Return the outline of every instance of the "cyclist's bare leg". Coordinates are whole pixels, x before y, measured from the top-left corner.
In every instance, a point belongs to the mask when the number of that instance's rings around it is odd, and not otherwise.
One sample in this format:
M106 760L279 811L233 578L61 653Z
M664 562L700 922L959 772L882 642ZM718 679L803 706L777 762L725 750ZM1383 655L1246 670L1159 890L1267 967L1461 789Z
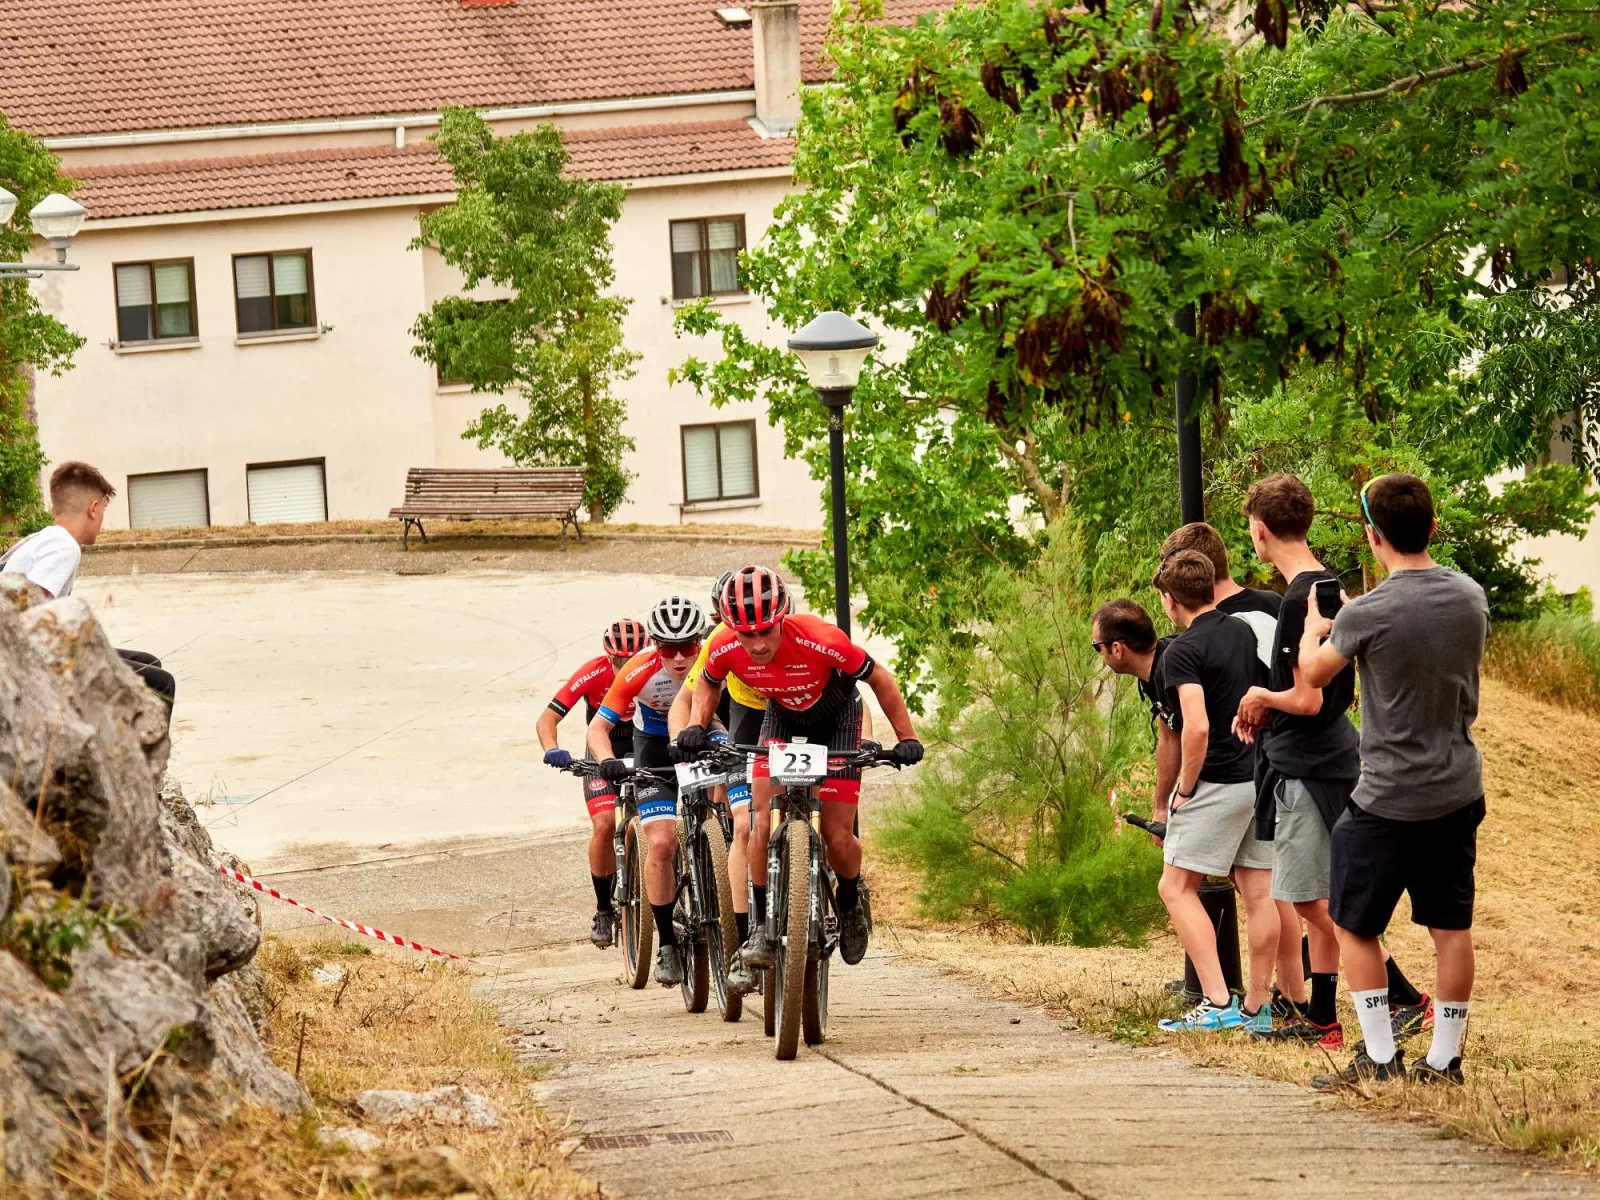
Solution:
M668 905L674 902L676 895L676 855L677 841L675 821L659 820L644 825L647 847L647 858L644 875L645 888L648 901L653 905Z
M857 809L857 804L835 801L823 801L821 808L821 835L828 850L829 864L837 876L851 880L861 875L862 847L853 830Z
M588 846L588 858L591 874L600 877L606 877L614 874L616 869L614 841L615 831L615 813L613 808L591 815L592 831Z
M752 882L759 888L765 888L767 884L767 857L770 828L771 799L773 792L773 785L769 777L751 780L753 821L748 838L747 863Z
M749 805L731 809L733 839L728 851L728 869L734 909L735 913L747 913L749 905L747 886L748 859L750 836ZM726 789L718 787L720 802L727 806Z

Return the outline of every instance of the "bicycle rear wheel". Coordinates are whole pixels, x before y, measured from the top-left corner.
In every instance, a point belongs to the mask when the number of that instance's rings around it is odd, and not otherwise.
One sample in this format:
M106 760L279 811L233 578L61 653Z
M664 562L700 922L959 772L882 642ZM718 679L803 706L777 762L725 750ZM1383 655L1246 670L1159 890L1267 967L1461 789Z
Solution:
M698 852L702 856L701 879L714 881L713 898L716 907L715 920L707 925L707 951L718 1008L723 1020L734 1023L742 1018L743 996L728 994L727 976L732 957L739 948L728 863L727 847L722 826L718 820L710 820L703 827Z
M780 927L784 939L775 959L773 982L778 1012L775 1054L780 1061L795 1058L800 1040L807 959L810 951L811 855L811 831L809 823L795 818L786 823L782 835L785 839L782 858L784 877L782 881L785 909Z
M830 956L817 951L809 956L807 961L802 1009L803 1027L803 1040L807 1046L820 1045L825 1040L828 1012L828 984Z
M654 940L654 923L643 895L644 847L639 822L636 816L627 825L624 841L624 867L627 884L621 916L622 922L621 944L626 982L635 990L643 989L648 981Z

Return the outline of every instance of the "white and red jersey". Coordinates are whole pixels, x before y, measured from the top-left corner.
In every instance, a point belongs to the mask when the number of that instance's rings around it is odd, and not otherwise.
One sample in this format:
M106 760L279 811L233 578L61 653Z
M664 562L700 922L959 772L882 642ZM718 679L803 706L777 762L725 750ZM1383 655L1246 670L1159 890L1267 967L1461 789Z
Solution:
M718 685L734 672L747 685L787 709L804 712L820 705L830 709L846 702L854 693L854 683L865 680L876 666L872 657L835 625L812 615L788 615L783 620L780 646L769 663L755 663L730 629L723 629L713 635L703 677Z
M652 646L628 661L617 675L597 710L615 725L622 724L631 712L634 726L647 734L668 737L667 714L682 685L682 680L673 676L664 665L658 649Z

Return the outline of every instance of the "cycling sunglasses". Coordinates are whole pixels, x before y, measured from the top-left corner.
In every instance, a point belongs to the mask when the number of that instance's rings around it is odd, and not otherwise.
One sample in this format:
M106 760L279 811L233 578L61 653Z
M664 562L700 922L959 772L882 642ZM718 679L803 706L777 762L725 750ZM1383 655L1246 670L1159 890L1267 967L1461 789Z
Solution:
M698 652L702 643L699 639L686 642L658 642L657 647L663 657L681 658L694 657Z

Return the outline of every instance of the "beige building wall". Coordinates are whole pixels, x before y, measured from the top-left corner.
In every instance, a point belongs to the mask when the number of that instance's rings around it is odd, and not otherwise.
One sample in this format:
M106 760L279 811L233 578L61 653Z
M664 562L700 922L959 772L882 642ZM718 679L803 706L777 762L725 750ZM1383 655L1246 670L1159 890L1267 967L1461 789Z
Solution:
M107 523L114 528L128 525L127 475L205 468L214 525L247 522L247 464L325 458L329 518L380 519L400 500L405 472L411 466L496 466L506 460L459 437L480 410L498 398L438 384L431 366L411 354L410 325L429 303L460 288L461 279L435 255L407 251L419 211L415 204L196 223L129 223L117 229L88 224L70 249L78 274L48 277L35 284L42 303L88 340L70 373L36 383L41 437L50 459L83 458L103 468L120 489ZM691 353L715 356L717 346L678 339L673 328L669 221L685 217L744 216L748 245L759 240L790 181L783 176L631 190L613 237L618 292L634 298L623 332L628 346L641 355L635 376L621 385L637 450L628 465L637 475L618 520L668 524L688 519L817 528L822 512L819 488L801 462L784 459L781 431L767 423L760 403L715 410L686 387L669 387L667 372ZM236 338L231 260L235 254L310 248L317 320L331 330L274 339ZM116 350L114 263L193 257L198 339L188 345L148 343ZM760 496L684 510L680 428L687 423L755 419ZM782 339L756 301L734 296L716 304L754 336Z

